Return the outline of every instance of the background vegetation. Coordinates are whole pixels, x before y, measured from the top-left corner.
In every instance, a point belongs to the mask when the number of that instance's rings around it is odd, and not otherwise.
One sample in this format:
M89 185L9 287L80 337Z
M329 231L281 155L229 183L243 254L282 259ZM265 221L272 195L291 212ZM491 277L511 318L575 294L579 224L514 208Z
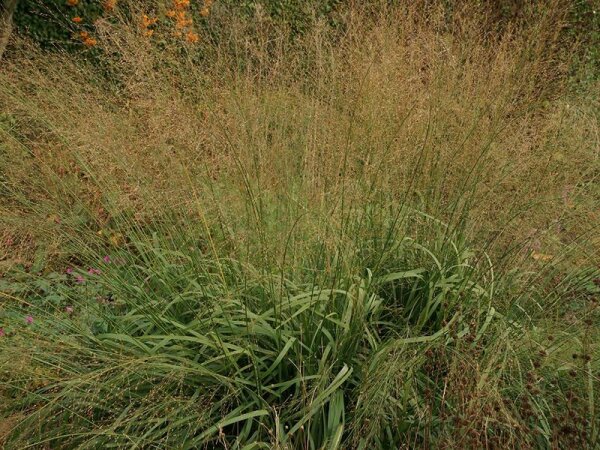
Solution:
M245 2L119 2L107 12L99 2L36 5L21 1L0 73L0 433L4 448L520 448L597 448L600 442L598 409L600 317L599 161L598 10L592 2Z

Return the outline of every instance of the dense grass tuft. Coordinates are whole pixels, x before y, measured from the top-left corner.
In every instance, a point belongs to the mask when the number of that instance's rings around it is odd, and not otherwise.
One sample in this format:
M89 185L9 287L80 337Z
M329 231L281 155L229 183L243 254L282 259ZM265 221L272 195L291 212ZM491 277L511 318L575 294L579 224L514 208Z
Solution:
M98 24L98 48L88 56L43 51L16 37L0 76L0 265L0 442L7 448L278 448L282 449L497 448L594 448L600 445L598 407L600 322L598 105L592 80L573 91L561 22L570 16L559 5L526 7L522 16L493 28L484 7L448 9L429 5L341 8L335 25L315 20L307 34L295 34L257 13L254 22L229 16L217 6L201 44L183 47L142 38L125 20Z

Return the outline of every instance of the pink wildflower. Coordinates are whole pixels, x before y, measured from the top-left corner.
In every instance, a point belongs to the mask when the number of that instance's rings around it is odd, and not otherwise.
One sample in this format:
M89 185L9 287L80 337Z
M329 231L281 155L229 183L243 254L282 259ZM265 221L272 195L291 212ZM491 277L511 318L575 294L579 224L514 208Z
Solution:
M68 314L72 314L74 310L72 306L66 306L65 310Z
M86 282L85 281L84 277L82 275L78 274L77 276L76 274L76 282L81 284L82 283Z
M31 315L28 315L26 318L26 323L28 324L32 324L34 319L33 318Z
M3 328L0 328L0 337L1 337L5 336L5 332Z
M68 274L72 274L73 272L73 268L70 267L66 269L66 273Z
M103 257L104 264L105 263L107 264L110 263L111 260L109 255L107 255Z
M101 274L101 271L97 269L93 268L90 268L88 271L88 272L90 275Z

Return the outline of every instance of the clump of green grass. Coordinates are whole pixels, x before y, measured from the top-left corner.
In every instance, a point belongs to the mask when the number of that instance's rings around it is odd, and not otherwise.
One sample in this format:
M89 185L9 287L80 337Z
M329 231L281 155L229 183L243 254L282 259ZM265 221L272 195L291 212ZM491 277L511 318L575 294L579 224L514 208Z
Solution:
M427 218L430 238L416 241L405 233L417 219L408 213L387 229L388 249L375 265L369 252L375 243L353 242L360 257L341 247L338 255L321 254L322 264L334 267L331 271L309 271L290 280L285 273L272 273L226 258L216 258L208 251L182 251L157 232L151 240L132 235L129 250L85 262L102 272L89 274L85 265L69 274L54 276L36 291L30 281L29 307L19 305L17 296L8 295L3 314L8 325L2 343L4 414L26 412L10 433L6 446L18 448L34 443L82 448L145 446L198 448L203 446L257 448L390 448L408 441L415 445L479 446L491 441L498 445L550 445L559 441L592 445L598 425L594 401L597 366L591 357L596 339L591 322L580 337L571 330L553 330L552 341L534 311L522 310L527 301L510 302L517 293L531 302L542 300L535 291L510 292L510 283L494 271L488 260L472 252L459 235L449 234L445 225ZM599 291L590 284L598 272L583 273L581 280L565 281L565 289L585 303ZM550 423L562 403L569 405L567 422ZM597 321L597 310L586 304L585 321ZM547 300L544 317L556 308ZM171 223L163 229L172 235L177 226ZM37 300L34 292L53 291ZM354 260L350 266L339 262L342 257ZM33 324L24 322L25 314L33 316ZM515 425L528 433L515 434ZM572 349L578 356L563 355Z

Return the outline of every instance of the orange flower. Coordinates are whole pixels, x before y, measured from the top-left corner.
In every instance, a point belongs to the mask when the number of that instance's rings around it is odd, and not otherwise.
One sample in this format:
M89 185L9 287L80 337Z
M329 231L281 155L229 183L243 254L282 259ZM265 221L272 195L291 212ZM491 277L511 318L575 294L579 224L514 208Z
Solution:
M190 29L193 25L193 21L192 17L188 15L187 9L190 5L190 0L173 0L173 9L167 11L166 16L175 20L175 29L178 30L174 32L176 37L180 37L187 31L185 35L186 40L193 43L198 41L199 37Z
M66 1L67 5L72 6L76 6L79 2L79 0L68 0Z
M83 22L83 20L80 16L76 16L71 19L73 23L79 23Z
M144 31L144 36L147 37L151 37L153 35L154 31L155 30L149 29Z
M205 7L201 9L200 14L203 17L207 17L210 13L210 11L208 7Z
M190 0L175 0L173 1L175 8L179 9L183 9L188 8L190 4Z
M103 8L105 12L107 12L111 11L115 8L116 4L116 0L105 0L103 3Z
M197 43L199 40L199 35L191 31L186 34L186 41L192 43Z
M211 8L209 7L213 4L213 0L204 0L204 7L207 8Z
M147 28L150 26L154 25L157 21L159 19L155 18L149 18L145 13L142 17L142 21L141 26L143 28Z
M179 11L177 12L176 21L176 28L180 29L185 28L189 26L193 23L192 19L187 17L185 11Z
M81 39L83 44L88 47L92 47L96 45L97 44L97 40L91 37L87 31L81 31L80 33L79 31L79 36Z

